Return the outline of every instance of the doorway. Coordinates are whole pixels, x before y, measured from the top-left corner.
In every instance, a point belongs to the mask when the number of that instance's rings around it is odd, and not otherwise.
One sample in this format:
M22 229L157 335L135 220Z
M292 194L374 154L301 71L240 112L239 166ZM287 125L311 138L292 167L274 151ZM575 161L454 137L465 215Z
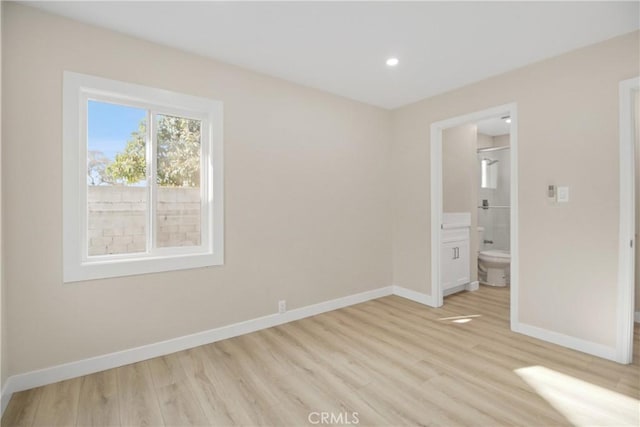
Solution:
M517 158L518 149L517 134L517 107L516 103L512 103L433 123L431 127L431 237L431 293L435 307L443 306L444 300L444 291L441 284L442 277L441 258L443 215L443 132L448 129L497 117L510 117L509 138L510 144L509 157L511 182L510 191L510 213L509 217L510 227L509 245L511 254L510 275L510 307L511 325L517 322L518 280L518 213Z

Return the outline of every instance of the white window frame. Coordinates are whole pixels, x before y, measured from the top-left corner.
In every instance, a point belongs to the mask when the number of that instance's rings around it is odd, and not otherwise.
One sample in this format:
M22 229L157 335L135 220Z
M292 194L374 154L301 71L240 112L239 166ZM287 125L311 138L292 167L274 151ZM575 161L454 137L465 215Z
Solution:
M223 102L178 93L165 90L66 71L63 77L63 282L71 282L222 265L224 261L223 156ZM201 120L201 246L151 248L155 235L155 186L148 180L148 190L147 252L108 255L88 256L88 220L86 162L87 156L87 106L89 100L112 103L140 108L159 114L163 114ZM147 169L155 172L155 142L147 148ZM147 126L155 140L155 132L148 113ZM155 173L147 173L147 180L155 179Z

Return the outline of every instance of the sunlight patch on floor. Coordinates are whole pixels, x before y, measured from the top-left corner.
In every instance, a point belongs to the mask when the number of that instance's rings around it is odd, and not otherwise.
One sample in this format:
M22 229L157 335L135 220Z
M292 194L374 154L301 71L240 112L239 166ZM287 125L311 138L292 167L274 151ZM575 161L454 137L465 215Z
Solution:
M640 402L633 398L541 366L524 367L513 371L519 376L555 409L576 426L640 426Z
M436 319L439 321L450 321L454 323L465 323L469 322L474 318L480 317L482 316L478 314L475 314L471 315L455 316Z

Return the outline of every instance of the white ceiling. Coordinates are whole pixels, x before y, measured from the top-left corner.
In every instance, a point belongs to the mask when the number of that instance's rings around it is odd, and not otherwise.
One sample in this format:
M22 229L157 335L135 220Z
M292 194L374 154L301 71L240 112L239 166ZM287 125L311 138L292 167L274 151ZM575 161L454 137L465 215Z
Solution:
M491 136L496 136L508 134L510 131L510 124L505 121L502 117L497 117L479 121L476 124L478 133L480 133Z
M202 55L385 108L394 108L486 78L552 56L638 29L640 25L639 2L280 2L37 2L29 4L54 13ZM400 63L396 68L386 67L385 60L391 56L399 57Z

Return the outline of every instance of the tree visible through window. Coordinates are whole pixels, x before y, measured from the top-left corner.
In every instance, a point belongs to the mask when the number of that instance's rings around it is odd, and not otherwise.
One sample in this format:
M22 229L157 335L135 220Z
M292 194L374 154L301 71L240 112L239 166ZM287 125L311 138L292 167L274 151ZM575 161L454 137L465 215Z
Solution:
M166 186L187 186L194 187L199 185L200 175L200 121L171 116L160 115L157 121L157 152L158 166L157 170L158 184ZM109 159L101 150L88 150L88 169L89 185L114 184L134 184L146 179L146 161L145 157L147 132L145 119L141 119L136 130L132 132L122 152L117 153L114 159Z

